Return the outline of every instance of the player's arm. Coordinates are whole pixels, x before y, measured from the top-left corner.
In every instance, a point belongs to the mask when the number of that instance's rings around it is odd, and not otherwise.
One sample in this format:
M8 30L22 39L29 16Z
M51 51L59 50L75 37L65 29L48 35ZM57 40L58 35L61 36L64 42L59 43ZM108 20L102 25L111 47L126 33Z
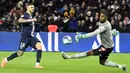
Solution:
M17 21L20 23L32 22L32 20L31 19L27 19L21 18Z
M32 22L36 21L38 20L34 18L32 19L27 19L21 18L17 21L20 23Z
M100 33L105 31L106 30L104 26L102 26L100 27L93 32L91 32L86 34L82 34L82 38L86 38L94 36L100 34Z
M79 39L84 38L86 38L94 36L100 33L105 31L107 29L103 26L101 26L93 32L88 33L84 34L80 34L80 33L75 36L76 43L77 41L78 43Z

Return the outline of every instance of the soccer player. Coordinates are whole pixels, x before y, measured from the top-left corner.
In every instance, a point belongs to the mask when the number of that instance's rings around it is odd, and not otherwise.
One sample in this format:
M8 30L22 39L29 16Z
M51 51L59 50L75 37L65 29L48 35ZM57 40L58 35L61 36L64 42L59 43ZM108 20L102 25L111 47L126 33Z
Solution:
M66 53L62 52L62 57L65 59L78 59L90 56L97 56L98 54L99 58L99 63L102 65L106 66L119 68L123 70L124 71L128 70L127 69L125 65L121 65L111 61L107 60L109 56L109 55L112 51L114 46L114 43L112 39L112 34L111 25L107 19L107 15L105 10L103 8L100 12L100 20L98 29L95 30L95 31L85 34L78 34L75 36L75 40L78 42L80 39L84 38L88 38L94 36L98 34L100 34L101 44L101 46L99 48L90 50L86 52L76 54L72 55L67 55Z
M42 68L44 67L40 66L40 62L42 55L42 47L40 41L36 38L34 37L35 25L35 21L36 21L38 20L32 17L32 13L34 12L34 5L30 3L29 3L27 7L27 11L22 15L18 21L23 26L21 36L21 38L18 51L14 53L8 57L3 59L2 63L1 64L2 69L7 63L9 61L15 58L22 56L28 46L30 46L36 49L37 51L36 57L37 61L36 59L36 64L35 68Z

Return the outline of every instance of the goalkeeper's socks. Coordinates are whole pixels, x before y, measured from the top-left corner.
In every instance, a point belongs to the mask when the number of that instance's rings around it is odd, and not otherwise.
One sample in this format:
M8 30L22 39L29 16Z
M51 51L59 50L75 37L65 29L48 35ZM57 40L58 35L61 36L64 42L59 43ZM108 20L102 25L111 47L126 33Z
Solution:
M14 53L7 58L7 62L17 57L18 57L17 53Z
M107 61L103 64L106 66L115 67L122 69L122 71L126 71L125 72L127 71L127 67L125 65L121 65L113 62L111 61Z
M122 68L122 65L115 63L111 61L105 61L104 65L106 66L113 67Z
M36 62L40 62L42 54L42 50L37 50L36 60L37 58Z

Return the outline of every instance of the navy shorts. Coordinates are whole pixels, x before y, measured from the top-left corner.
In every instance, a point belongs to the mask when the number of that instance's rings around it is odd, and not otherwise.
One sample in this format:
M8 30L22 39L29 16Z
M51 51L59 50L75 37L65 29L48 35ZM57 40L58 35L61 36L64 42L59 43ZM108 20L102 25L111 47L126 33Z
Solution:
M41 42L35 37L21 37L20 43L19 46L19 50L25 51L28 46L32 47L32 48L36 49L36 43Z
M98 49L99 53L99 59L102 60L107 60L108 57L111 52L112 52L113 48L114 47L110 48L105 48L105 47L101 45ZM103 48L106 50L101 50Z

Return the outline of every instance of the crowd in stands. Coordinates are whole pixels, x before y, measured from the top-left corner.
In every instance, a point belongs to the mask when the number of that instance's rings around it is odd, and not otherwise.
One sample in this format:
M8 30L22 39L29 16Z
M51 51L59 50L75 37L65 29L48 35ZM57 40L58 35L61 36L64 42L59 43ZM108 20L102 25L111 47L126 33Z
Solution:
M109 20L112 26L112 29L116 29L120 31L118 32L125 33L129 33L130 31L130 0L0 0L0 31L16 32L20 32L21 30L21 26L18 22L19 17L26 11L26 7L28 4L29 3L33 3L35 6L35 10L34 14L33 14L35 18L37 18L38 21L36 23L37 31L46 32L48 31L48 25L57 25L58 27L57 33L58 32L91 32L98 28L99 18L99 13L101 9L103 9L107 10L108 18L108 22Z

